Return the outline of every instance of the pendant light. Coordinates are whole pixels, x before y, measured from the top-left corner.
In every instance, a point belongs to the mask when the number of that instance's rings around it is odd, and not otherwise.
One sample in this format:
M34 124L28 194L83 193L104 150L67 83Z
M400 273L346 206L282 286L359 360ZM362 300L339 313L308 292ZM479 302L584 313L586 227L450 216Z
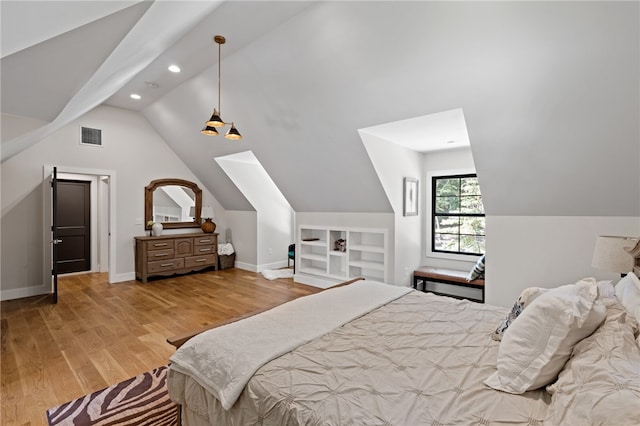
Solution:
M221 64L221 45L225 43L226 41L225 37L220 35L215 35L214 40L218 45L218 107L214 109L212 114L208 121L205 123L205 127L201 131L202 134L212 136L216 136L219 134L216 127L222 127L227 124L231 124L231 128L225 133L225 138L233 140L239 140L243 138L233 123L227 123L222 120L220 116L220 92L221 94L220 86Z

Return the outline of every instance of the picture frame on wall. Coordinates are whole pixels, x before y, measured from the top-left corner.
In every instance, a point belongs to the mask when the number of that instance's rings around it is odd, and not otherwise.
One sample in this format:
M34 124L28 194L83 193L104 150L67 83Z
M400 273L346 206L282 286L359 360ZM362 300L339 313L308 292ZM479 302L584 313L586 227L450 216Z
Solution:
M403 181L403 216L414 216L418 215L418 179L405 177Z

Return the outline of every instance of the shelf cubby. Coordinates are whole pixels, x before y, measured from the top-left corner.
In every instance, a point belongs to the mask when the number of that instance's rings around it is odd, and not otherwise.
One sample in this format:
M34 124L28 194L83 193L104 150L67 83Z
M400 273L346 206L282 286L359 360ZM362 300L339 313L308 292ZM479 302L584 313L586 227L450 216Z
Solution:
M329 279L345 280L358 277L387 282L387 231L382 229L352 228L346 227L300 226L298 230L298 257L300 264L299 272ZM337 241L344 240L341 251Z

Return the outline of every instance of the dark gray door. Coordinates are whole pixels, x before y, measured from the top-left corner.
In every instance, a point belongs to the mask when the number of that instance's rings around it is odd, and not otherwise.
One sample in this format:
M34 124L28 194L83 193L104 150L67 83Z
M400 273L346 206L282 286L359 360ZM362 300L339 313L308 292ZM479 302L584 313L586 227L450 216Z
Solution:
M89 271L91 267L90 249L91 245L90 219L91 215L90 206L90 181L57 179L56 192L53 210L56 223L57 237L58 244L53 245L57 248L57 272L61 274L75 272Z

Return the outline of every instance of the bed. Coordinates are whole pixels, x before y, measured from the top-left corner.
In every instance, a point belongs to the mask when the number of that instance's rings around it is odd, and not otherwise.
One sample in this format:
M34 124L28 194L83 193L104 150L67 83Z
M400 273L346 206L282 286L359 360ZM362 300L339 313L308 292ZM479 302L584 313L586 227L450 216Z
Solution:
M182 406L182 422L186 425L510 425L599 424L631 425L640 423L640 341L633 303L640 301L640 280L631 273L624 287L631 295L624 306L613 287L590 279L549 291L542 289L524 292L510 310L374 282L363 281L304 297L264 313L199 334L182 345L171 358L168 383L170 397ZM537 353L522 353L523 338L533 338ZM549 309L559 303L564 314L555 319Z

